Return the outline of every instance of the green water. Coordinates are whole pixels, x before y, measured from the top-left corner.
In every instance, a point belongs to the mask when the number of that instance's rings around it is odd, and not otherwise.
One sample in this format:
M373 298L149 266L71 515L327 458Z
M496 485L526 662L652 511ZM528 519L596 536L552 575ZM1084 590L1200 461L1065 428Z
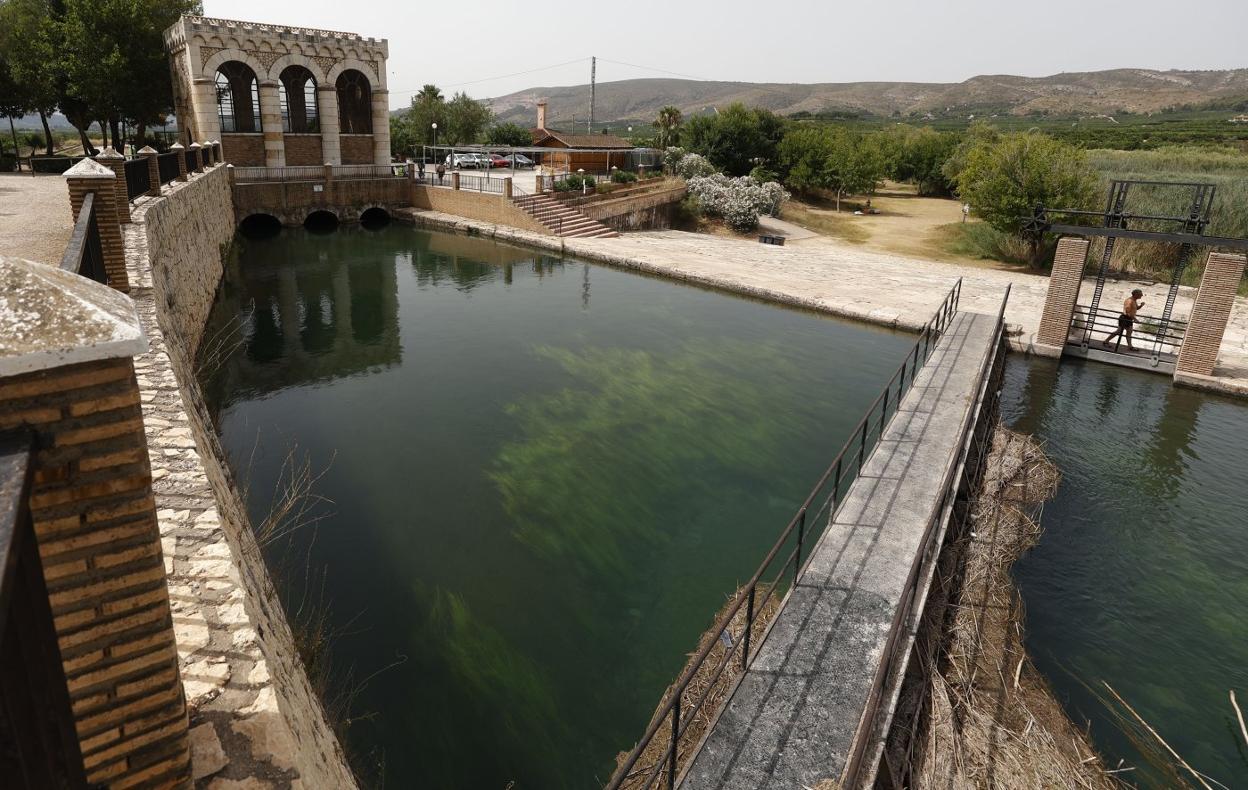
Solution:
M285 229L275 238L241 240L207 334L210 347L230 351L204 380L231 463L248 486L247 505L258 524L270 511L290 448L316 472L315 523L269 543L265 550L294 620L328 613L331 699L353 696L347 740L361 769L392 787L585 788L607 779L616 753L631 747L714 613L754 568L913 341L901 335L485 241L392 225L378 231L346 227L326 236Z
M1248 785L1248 757L1227 694L1237 688L1242 707L1248 700L1248 472L1248 404L1172 386L1166 377L1097 364L1012 360L1008 366L1002 413L1021 430L1039 435L1065 476L1055 497L1044 509L1042 541L1014 569L1026 605L1029 648L1076 722L1091 721L1093 738L1109 763L1139 766L1123 777L1144 786L1169 787L1173 783L1147 765L1089 689L1107 681L1195 768L1232 788Z

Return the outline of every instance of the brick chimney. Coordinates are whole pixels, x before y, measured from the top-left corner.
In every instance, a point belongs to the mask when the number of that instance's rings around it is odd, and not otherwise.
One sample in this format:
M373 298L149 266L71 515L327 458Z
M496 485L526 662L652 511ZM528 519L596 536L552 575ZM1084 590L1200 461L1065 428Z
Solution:
M537 103L537 129L546 130L547 106L547 99L540 99Z

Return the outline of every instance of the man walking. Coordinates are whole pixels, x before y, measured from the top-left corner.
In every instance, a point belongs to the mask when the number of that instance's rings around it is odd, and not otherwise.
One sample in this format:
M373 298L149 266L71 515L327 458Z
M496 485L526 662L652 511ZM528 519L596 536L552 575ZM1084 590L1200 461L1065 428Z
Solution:
M1132 343L1133 335L1133 326L1137 319L1138 310L1144 306L1143 293L1140 289L1135 289L1124 301L1123 310L1118 319L1118 329L1109 335L1103 342L1104 347L1109 348L1112 341L1124 334L1130 351L1135 351Z

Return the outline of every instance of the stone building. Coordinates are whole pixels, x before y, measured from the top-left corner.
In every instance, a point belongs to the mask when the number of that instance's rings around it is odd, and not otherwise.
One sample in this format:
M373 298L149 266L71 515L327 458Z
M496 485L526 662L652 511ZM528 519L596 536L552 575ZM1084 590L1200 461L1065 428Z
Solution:
M386 79L387 41L349 33L185 15L163 34L172 69L175 105L184 143L221 140L226 161L239 166L283 166L333 164L387 164L390 160L388 93Z

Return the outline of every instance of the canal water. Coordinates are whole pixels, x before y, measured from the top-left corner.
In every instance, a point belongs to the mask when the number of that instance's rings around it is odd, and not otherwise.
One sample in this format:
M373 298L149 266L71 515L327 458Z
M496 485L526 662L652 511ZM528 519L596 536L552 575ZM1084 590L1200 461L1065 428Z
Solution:
M1172 786L1162 773L1151 769L1093 691L1108 696L1101 682L1107 681L1196 769L1232 788L1248 782L1248 754L1227 695L1234 688L1243 707L1248 701L1248 408L1241 402L1172 386L1167 377L1091 363L1013 359L1007 367L1002 415L1019 430L1038 435L1064 475L1059 489L1044 511L1042 540L1014 569L1026 607L1027 646L1076 723L1090 722L1094 741L1110 763L1139 766L1121 777L1147 787Z
M362 772L393 787L586 788L608 779L618 751L630 749L714 613L749 575L913 342L912 337L482 240L392 225L376 230L348 226L323 236L300 229L239 241L206 335L204 386L254 523L261 524L302 469L316 478L302 525L266 539L265 552L293 618L306 632L322 614L328 636L315 664L328 665L331 708L349 700L347 742Z

